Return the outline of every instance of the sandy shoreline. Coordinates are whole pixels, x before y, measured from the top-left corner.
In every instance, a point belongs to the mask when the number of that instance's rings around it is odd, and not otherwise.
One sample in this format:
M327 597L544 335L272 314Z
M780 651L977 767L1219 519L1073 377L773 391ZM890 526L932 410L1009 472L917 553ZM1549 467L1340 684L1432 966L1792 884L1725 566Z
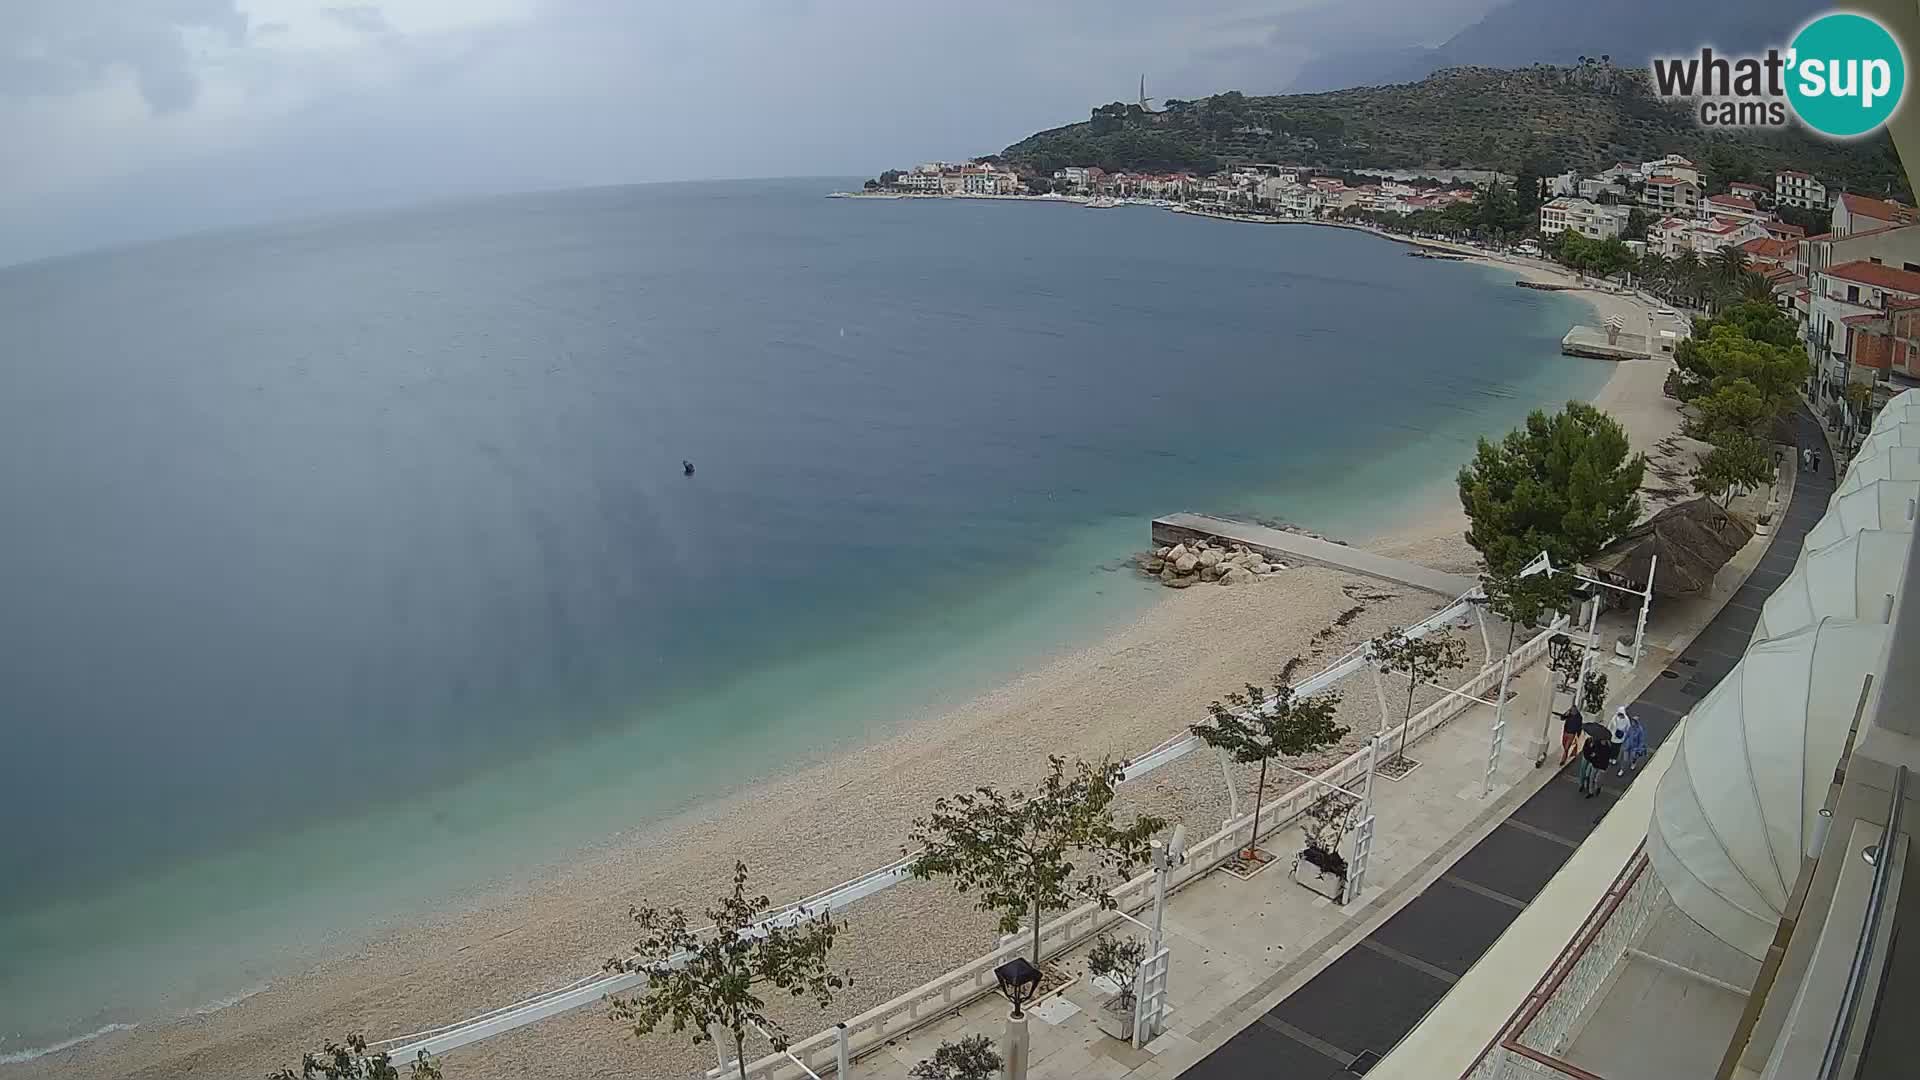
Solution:
M559 873L482 896L455 898L445 912L217 1012L114 1034L22 1065L0 1066L0 1077L255 1076L297 1061L300 1050L357 1029L377 1039L452 1021L577 978L625 947L624 911L634 901L704 907L738 857L755 869L751 886L780 900L814 892L897 857L909 824L935 797L985 782L1008 786L1030 782L1046 753L1090 757L1136 755L1204 716L1205 703L1246 681L1264 681L1292 656L1306 656L1308 671L1387 627L1412 622L1441 606L1441 598L1317 568L1296 568L1251 586L1170 591L1138 618L944 714L922 719L873 743L771 779L662 822L616 835ZM801 1036L893 996L987 949L994 937L988 922L942 884L911 883L857 904L836 956L856 979L830 1013L781 1006L793 1032ZM684 1076L713 1061L671 1038L636 1041L591 1006L463 1049L444 1062L455 1079L547 1075L590 1076ZM1205 835L1226 815L1226 795L1212 757L1194 755L1126 791L1125 807L1163 814ZM1673 432L1678 414L1661 393L1666 361L1621 362L1594 400L1625 424L1637 448L1650 449ZM1476 560L1461 538L1465 520L1452 501L1430 500L1409 520L1367 545L1442 569L1471 571ZM1645 305L1630 297L1582 291L1597 312L1645 321ZM1357 698L1344 704L1341 718L1357 732L1373 729L1373 704ZM1537 280L1569 281L1556 270L1483 257L1475 259ZM1364 609L1343 628L1331 624L1354 607Z

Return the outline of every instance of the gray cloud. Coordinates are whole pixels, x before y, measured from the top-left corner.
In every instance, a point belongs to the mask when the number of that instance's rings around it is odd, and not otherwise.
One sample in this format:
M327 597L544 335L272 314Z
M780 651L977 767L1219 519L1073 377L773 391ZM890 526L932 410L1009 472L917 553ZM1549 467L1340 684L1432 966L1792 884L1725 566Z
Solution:
M347 27L366 34L383 34L391 31L392 27L379 7L370 3L329 7L322 10L325 15Z
M69 94L99 85L118 67L132 72L140 93L154 114L176 112L192 105L200 88L183 35L194 30L219 32L236 44L245 39L248 21L231 0L28 0L12 0L0 5L0 96L53 96Z
M0 0L0 77L37 96L37 109L10 108L0 88L0 143L37 163L31 181L0 169L0 265L49 254L253 221L505 191L719 177L871 175L887 167L994 152L1033 131L1086 118L1090 106L1133 97L1143 72L1151 95L1189 97L1236 87L1250 92L1282 86L1323 39L1343 47L1421 43L1439 8L1463 26L1495 0L1056 0L978 0L966 5L911 5L892 0L761 0L739 4L689 4L673 0L538 0L521 8L447 1L437 11L420 0L418 27L388 31L382 9L361 5L283 13L291 32L256 31L245 48L209 51L196 73L186 41L210 28L230 34L247 27L231 0L30 0ZM201 81L221 89L162 134L74 109L90 125L77 137L52 96L96 85L115 64L135 70L155 111L189 105ZM353 40L304 33L323 23L367 32ZM59 57L26 75L15 57ZM148 54L130 48L117 34L157 43Z

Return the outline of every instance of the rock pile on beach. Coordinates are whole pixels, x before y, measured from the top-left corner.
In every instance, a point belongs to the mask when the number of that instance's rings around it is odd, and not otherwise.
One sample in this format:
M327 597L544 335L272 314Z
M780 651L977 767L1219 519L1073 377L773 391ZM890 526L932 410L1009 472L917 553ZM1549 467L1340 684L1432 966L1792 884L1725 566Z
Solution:
M1163 584L1172 588L1186 588L1198 582L1232 585L1249 583L1285 567L1281 564L1267 562L1263 555L1240 545L1224 546L1201 539L1168 547L1162 547L1140 556L1141 569L1151 575L1157 575Z

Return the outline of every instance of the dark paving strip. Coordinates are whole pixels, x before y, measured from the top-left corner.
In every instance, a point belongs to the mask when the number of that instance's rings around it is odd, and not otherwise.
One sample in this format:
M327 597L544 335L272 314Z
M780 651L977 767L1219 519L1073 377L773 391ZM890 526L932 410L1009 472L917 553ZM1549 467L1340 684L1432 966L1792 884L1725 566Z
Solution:
M1512 827L1564 846L1569 849L1577 849L1581 841L1575 841L1543 828L1537 827L1515 817L1502 823L1504 827Z
M1381 943L1372 936L1359 942L1359 947L1365 948L1412 969L1421 972L1450 985L1458 981L1457 975L1405 953L1401 952Z
M1602 777L1602 797L1587 799L1578 794L1572 768L1564 768L1430 885L1360 943L1184 1074L1202 1080L1239 1080L1244 1077L1283 1076L1293 1080L1333 1080L1389 1051L1442 997L1526 904L1533 899L1640 773ZM1797 478L1790 503L1758 567L1734 595L1739 602L1715 614L1684 655L1700 663L1674 666L1677 678L1657 677L1628 708L1641 713L1655 747L1745 651L1761 605L1792 567L1807 533L1825 511L1834 487L1830 470ZM1795 415L1799 444L1826 448L1819 428L1802 407Z
M1351 1065L1356 1055L1350 1054L1331 1044L1269 1015L1260 1017L1257 1023L1270 1029L1310 1049L1335 1062L1340 1068L1344 1069Z
M1510 907L1516 910L1523 910L1527 906L1527 902L1447 873L1438 880L1467 890L1485 898Z

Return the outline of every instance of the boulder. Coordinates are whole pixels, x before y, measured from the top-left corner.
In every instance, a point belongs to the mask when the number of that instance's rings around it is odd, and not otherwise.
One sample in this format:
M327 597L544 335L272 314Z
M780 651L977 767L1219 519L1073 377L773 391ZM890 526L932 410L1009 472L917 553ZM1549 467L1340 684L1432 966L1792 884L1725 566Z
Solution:
M1164 558L1175 562L1189 554L1189 549L1183 544L1172 547L1165 555Z
M1186 575L1177 575L1170 580L1163 578L1163 582L1172 588L1181 589L1190 587L1196 580L1196 576L1190 574Z
M1209 582L1218 580L1222 573L1222 568L1217 565L1202 566L1199 572L1200 580Z
M1236 566L1230 568L1221 576L1220 583L1224 585L1233 585L1240 584L1254 580L1254 573L1243 567Z
M1171 548L1163 546L1156 549L1154 553L1158 558L1165 559L1171 554Z
M1194 554L1183 552L1173 559L1173 565L1178 573L1185 574L1191 574L1199 565L1200 561Z
M1269 573L1271 569L1269 565L1263 561L1255 561L1247 567L1252 574L1259 575L1265 575Z
M1143 561L1143 569L1150 574L1157 574L1161 572L1165 565L1164 559L1158 558L1152 558Z
M1198 561L1203 568L1217 566L1222 560L1222 556L1219 551L1212 549L1205 549L1200 553Z

